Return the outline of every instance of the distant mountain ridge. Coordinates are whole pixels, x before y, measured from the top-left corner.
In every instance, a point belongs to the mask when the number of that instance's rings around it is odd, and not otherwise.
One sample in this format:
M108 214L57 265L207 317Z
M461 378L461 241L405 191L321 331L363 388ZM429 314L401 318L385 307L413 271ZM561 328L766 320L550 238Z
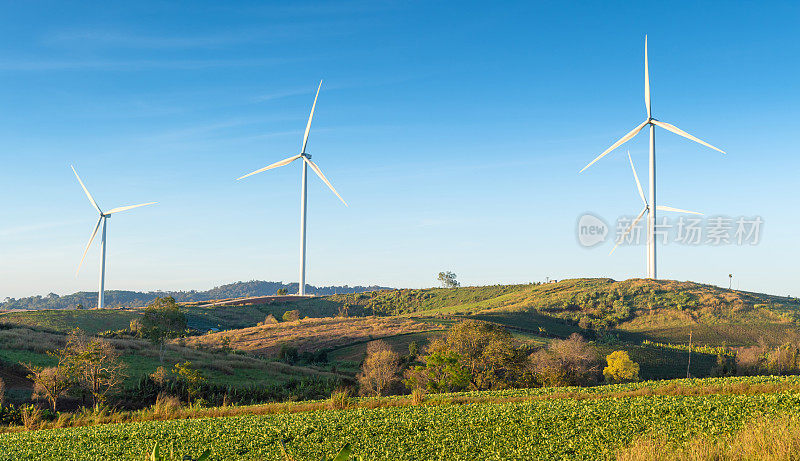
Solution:
M156 291L144 292L121 290L106 290L105 300L107 307L142 307L158 297L171 296L180 302L190 302L243 297L275 295L279 289L285 289L290 293L298 293L298 283L287 283L252 280L245 282L241 281L216 287L205 291L192 290L188 291ZM97 292L79 292L62 296L52 293L46 296L39 295L16 299L7 297L4 302L0 302L0 310L41 309L65 309L81 307L86 308L92 308L97 306ZM333 286L317 287L308 284L306 290L308 294L325 295L359 293L378 290L391 289L387 287L373 286Z

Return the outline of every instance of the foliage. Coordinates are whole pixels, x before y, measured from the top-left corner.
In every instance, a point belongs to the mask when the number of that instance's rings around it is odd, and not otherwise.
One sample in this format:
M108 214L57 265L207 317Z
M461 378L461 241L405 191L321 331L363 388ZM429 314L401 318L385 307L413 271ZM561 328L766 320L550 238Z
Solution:
M43 398L47 400L54 412L57 406L57 402L73 385L72 377L69 373L68 369L62 365L50 367L38 367L31 364L24 364L29 372L28 378L32 380L34 384L34 391L32 396L34 399Z
M414 368L406 377L407 385L414 387L424 387L433 392L460 390L464 385L474 390L483 390L512 387L520 383L523 378L525 360L523 352L514 346L512 336L505 328L490 323L472 320L464 320L452 326L444 338L433 341L428 348L429 355L424 358L426 366Z
M96 411L105 400L107 395L121 385L125 377L123 373L125 366L120 359L120 355L108 341L100 338L90 338L78 331L69 336L63 354L70 374L78 385L87 391L92 397L92 401Z
M638 381L640 365L632 361L626 351L616 351L606 356L607 365L603 370L603 375L607 381L613 383L619 382Z
M450 271L444 272L439 272L437 279L441 284L443 288L455 288L460 286L460 283L456 279L457 275Z
M587 385L597 382L599 371L599 364L596 352L586 341L583 337L574 332L567 340L554 340L545 348L531 354L530 359L532 369L538 382L546 386Z
M368 344L367 351L367 355L362 366L361 371L357 377L362 393L369 395L375 395L380 396L385 394L398 379L399 372L401 367L400 362L400 356L391 350L386 342L382 341L374 341Z
M186 362L175 364L173 371L179 381L185 386L189 400L196 397L206 379L203 376L199 369L194 366L191 362L187 361Z
M106 290L105 295L107 305L121 307L137 307L145 305L160 297L170 296L179 302L193 302L244 297L271 296L279 290L287 290L287 292L298 292L298 283L288 283L260 281L253 280L245 282L241 281L216 287L205 291L175 291L165 292L159 291L144 292L113 290ZM79 306L96 307L97 303L97 292L78 292L73 294L62 296L53 293L44 297L40 295L23 298L6 298L4 302L0 302L0 310L39 309L73 309ZM386 287L372 286L337 286L317 287L308 285L308 291L320 295L332 295L338 293L358 293L376 290L387 289Z
M211 449L207 449L200 454L197 458L187 455L179 456L179 458L175 458L174 446L171 446L170 454L168 457L160 447L160 443L157 441L153 447L149 459L151 461L167 461L172 459L179 459L185 461L204 461L208 460L211 454Z
M283 321L288 322L298 321L300 318L300 314L299 310L290 310L283 313L282 319Z
M186 329L187 325L185 314L181 312L174 298L170 297L160 297L148 305L141 320L140 334L155 344L160 344L160 359L163 364L163 357L164 345L167 340L177 337Z
M654 434L669 443L682 443L700 435L723 442L754 418L800 417L800 393L780 391L754 394L706 394L703 388L708 383L729 384L798 382L798 378L786 378L735 378L679 381L688 390L700 386L698 394L678 395L646 394L668 384L653 382L582 388L505 390L454 395L453 399L475 397L470 404L448 404L413 406L364 407L343 411L315 411L142 422L134 424L112 424L43 431L7 433L0 440L0 459L141 459L141 454L151 452L154 440L174 439L177 453L198 453L212 445L215 459L281 459L280 442L298 459L319 459L339 451L345 433L356 453L364 453L366 459L570 459L585 460L608 459L646 433ZM613 398L590 398L628 390L643 392L633 396ZM563 396L544 399L524 399L555 391Z

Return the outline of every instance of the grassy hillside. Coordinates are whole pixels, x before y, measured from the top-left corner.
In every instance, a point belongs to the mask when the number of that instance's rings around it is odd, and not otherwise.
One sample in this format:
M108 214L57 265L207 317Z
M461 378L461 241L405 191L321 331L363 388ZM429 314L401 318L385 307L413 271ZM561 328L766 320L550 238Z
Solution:
M102 425L4 434L0 439L0 459L141 459L157 441L168 446L174 444L177 452L197 454L210 447L215 459L284 459L279 444L283 442L294 459L329 459L345 443L351 443L357 459L611 459L618 451L643 436L656 435L672 443L684 443L699 434L722 441L756 418L784 418L800 415L800 382L797 377L771 378L756 377L643 383L583 388L551 388L436 395L418 406L402 398L364 399L352 403L349 409L330 410L324 402L197 410L197 418ZM212 417L216 414L228 414L236 416Z
M164 366L169 369L178 362L190 361L201 370L209 384L240 386L280 384L300 378L309 377L330 378L335 376L326 372L306 367L296 366L220 350L203 350L171 343L167 348L164 355ZM54 366L57 360L46 352L64 347L66 335L23 328L0 328L0 366L5 373L3 377L12 393L13 397L17 399L29 396L32 389L31 383L25 379L25 372L5 365L28 363L38 366ZM126 366L124 372L126 376L125 386L132 386L144 375L152 374L161 363L158 347L146 341L129 338L109 338Z
M409 319L385 317L370 317L366 318L348 318L304 319L296 321L271 324L198 336L179 340L189 346L211 348L225 344L230 348L265 356L275 356L283 345L295 347L300 352L323 350L367 342L376 339L432 330L441 330L442 326L432 323L415 322Z

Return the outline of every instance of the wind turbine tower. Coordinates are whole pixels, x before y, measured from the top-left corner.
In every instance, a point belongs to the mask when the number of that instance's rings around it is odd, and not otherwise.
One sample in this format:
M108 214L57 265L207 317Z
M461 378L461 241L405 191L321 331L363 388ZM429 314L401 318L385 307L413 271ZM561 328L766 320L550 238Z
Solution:
M656 163L655 130L657 126L725 154L725 152L703 141L668 123L657 120L652 115L649 74L647 36L645 36L644 65L644 95L647 119L617 141L596 158L583 168L580 172L584 171L600 159L638 134L645 126L649 126L649 211L647 221L647 278L657 279L656 248L655 234L656 226L656 209L664 209L656 205Z

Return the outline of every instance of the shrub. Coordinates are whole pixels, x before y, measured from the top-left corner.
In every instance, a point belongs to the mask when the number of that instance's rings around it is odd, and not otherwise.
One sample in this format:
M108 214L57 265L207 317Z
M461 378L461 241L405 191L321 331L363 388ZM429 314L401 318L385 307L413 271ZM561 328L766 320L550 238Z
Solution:
M29 430L37 429L42 420L42 413L41 409L33 405L27 405L21 408L21 415L24 427Z
M398 380L398 376L400 369L400 356L391 350L386 342L382 341L374 341L368 344L367 351L367 355L362 366L361 371L357 377L363 394L382 396Z
M538 382L543 385L550 386L585 385L597 382L600 368L597 355L581 335L573 333L567 340L553 340L548 347L532 354L529 358L532 370Z
M352 400L350 396L350 391L347 389L340 389L334 391L329 399L328 405L330 409L343 409L347 408L352 405Z
M177 397L168 395L162 393L157 396L156 401L151 407L153 414L159 417L169 417L175 415L180 409L181 405L180 401Z
M284 313L282 317L283 321L288 322L298 321L300 318L300 314L299 310L289 310Z
M613 383L622 382L635 381L639 381L639 365L631 360L627 351L615 351L606 357L608 366L604 368L603 373L606 380Z

